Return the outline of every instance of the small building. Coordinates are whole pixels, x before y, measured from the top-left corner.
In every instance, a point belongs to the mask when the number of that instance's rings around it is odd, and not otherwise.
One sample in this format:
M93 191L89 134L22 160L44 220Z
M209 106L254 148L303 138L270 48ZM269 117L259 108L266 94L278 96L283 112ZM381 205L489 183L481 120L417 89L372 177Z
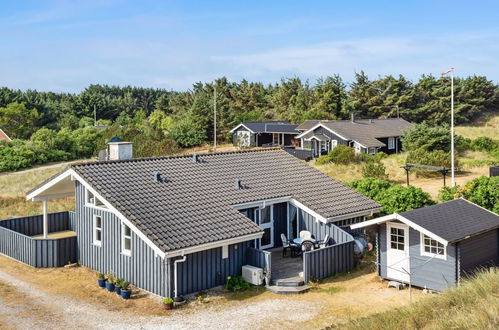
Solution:
M284 147L289 146L297 146L299 142L293 139L300 133L296 129L297 125L291 123L287 121L268 121L266 122L242 122L230 131L233 135L233 144L242 147L265 147L280 146Z
M183 295L225 284L227 276L241 274L242 266L249 265L264 269L270 281L278 286L280 279L294 278L292 284L304 287L305 282L323 278L352 269L354 265L354 238L349 229L350 224L361 222L379 211L380 205L308 165L281 149L264 149L247 151L137 159L123 159L77 164L56 175L27 193L27 200L43 202L44 215L16 219L3 228L0 220L0 252L34 266L58 265L77 260L82 265L101 272L113 271L116 275L145 290L167 297ZM287 258L274 262L282 253L282 235L291 239L300 237L300 231L307 231L325 246L304 252L302 258ZM47 214L47 205L51 200L75 195L75 212L59 215ZM58 231L71 232L72 240L65 242L48 242L41 251L37 246L58 235ZM62 248L57 255L57 263L39 263L38 258L50 260L56 247ZM118 142L116 148L127 148L122 153L119 149L115 154L128 156L131 146ZM34 220L38 226L32 230ZM19 228L27 229L16 233Z
M381 151L387 154L391 154L400 152L402 148L400 139L404 134L404 132L412 128L412 124L402 119L397 118L356 120L354 116L350 120L309 120L295 128L302 133L294 137L300 140L300 145L302 149L310 149L315 157L326 154L338 145L345 145L355 148L356 153L363 153L374 154Z
M377 249L377 272L383 278L413 285L418 287L441 291L460 282L463 277L481 267L495 266L499 265L499 215L492 212L464 199L458 199L419 209L385 216L357 224L352 225L352 229L365 228L374 229L376 233Z
M5 142L10 142L11 140L11 139L0 127L0 140L7 141Z

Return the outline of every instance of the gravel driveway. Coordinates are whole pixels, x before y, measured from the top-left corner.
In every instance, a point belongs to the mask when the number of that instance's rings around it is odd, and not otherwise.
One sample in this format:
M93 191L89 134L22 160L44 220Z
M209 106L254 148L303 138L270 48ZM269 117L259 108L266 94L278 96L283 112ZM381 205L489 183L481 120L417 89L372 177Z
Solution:
M320 310L320 303L307 304L307 308L303 309L303 304L291 299L282 299L278 298L256 302L235 301L233 305L223 308L211 307L191 313L186 313L180 310L174 312L169 316L160 316L140 317L128 315L117 311L107 311L87 303L45 293L33 287L28 283L17 279L4 272L0 272L0 281L7 284L26 297L27 303L17 304L5 303L0 296L0 320L9 327L22 329L31 328L43 329L64 328L89 328L130 329L134 328L153 329L246 329L292 328L297 323L304 322L314 317Z

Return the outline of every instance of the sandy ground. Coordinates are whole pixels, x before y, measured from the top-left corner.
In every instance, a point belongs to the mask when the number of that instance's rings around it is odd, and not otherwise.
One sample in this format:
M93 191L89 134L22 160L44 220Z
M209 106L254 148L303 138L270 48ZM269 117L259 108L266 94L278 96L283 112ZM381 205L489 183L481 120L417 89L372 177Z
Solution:
M275 329L279 328L296 329L314 329L345 322L409 303L409 292L388 289L370 269L369 265L354 273L315 285L307 294L288 296L276 295L262 289L236 294L217 291L209 292L208 303L200 304L193 301L181 308L170 311L164 311L158 297L141 292L133 299L126 301L97 287L94 272L84 267L48 269L35 269L4 257L0 255L0 328L24 329L29 328L45 329L52 328L111 328L178 329L182 328L205 329ZM423 296L419 290L413 290L413 300L419 299Z

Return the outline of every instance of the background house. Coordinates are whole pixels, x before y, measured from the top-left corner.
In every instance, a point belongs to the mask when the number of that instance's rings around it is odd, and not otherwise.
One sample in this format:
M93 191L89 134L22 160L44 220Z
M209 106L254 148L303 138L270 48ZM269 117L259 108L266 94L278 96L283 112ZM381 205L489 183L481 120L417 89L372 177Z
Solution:
M357 224L352 225L352 228L374 228L376 232L378 273L382 278L411 284L420 287L440 291L459 282L463 276L472 272L480 267L499 265L499 215L461 198L439 204L402 213L389 215Z
M230 131L233 135L233 143L238 146L245 147L255 146L259 147L266 146L289 146L298 145L298 141L294 141L295 136L300 133L296 130L297 125L291 123L287 121L269 121L265 122L242 122Z
M374 154L381 151L389 154L401 152L401 145L400 138L403 136L405 131L411 129L413 125L402 119L395 118L383 119L376 119L356 120L353 115L351 120L309 120L298 126L297 128L301 133L295 137L300 140L301 147L305 149L311 149L315 157L325 154L338 145L345 145L355 148L357 153L365 153Z
M301 282L318 279L353 268L354 238L349 232L349 225L360 222L379 211L378 204L279 149L266 150L152 158L115 160L74 165L28 192L27 199L44 203L44 215L35 217L47 240L52 231L62 228L73 233L77 259L83 265L101 272L111 270L136 286L163 296L181 295L225 284L226 277L241 273L242 265L249 264L267 269L271 275L275 273L270 261L272 252L264 250L281 246L280 234L296 238L300 230L309 230L319 241L329 235L331 246L304 254L300 270L303 274ZM3 240L11 243L1 246L2 252L15 258L19 257L18 251L22 251L24 261L28 263L39 254L47 253L51 255L52 250L37 251L35 246L25 251L22 246L31 246L32 237L9 230L0 230ZM60 216L64 221L63 226L53 226L58 220L46 213L48 200L76 196L76 212ZM27 227L32 217L17 219L12 228ZM127 152L110 153L119 157ZM24 242L19 247L14 242ZM126 145L119 143L116 148Z

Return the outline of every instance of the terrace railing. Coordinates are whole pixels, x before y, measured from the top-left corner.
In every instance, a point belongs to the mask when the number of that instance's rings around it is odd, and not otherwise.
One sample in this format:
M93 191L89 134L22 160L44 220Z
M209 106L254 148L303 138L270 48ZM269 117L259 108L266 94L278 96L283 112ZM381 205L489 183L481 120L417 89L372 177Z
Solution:
M305 283L326 278L352 269L354 265L354 241L352 240L323 248L303 253L303 275Z

